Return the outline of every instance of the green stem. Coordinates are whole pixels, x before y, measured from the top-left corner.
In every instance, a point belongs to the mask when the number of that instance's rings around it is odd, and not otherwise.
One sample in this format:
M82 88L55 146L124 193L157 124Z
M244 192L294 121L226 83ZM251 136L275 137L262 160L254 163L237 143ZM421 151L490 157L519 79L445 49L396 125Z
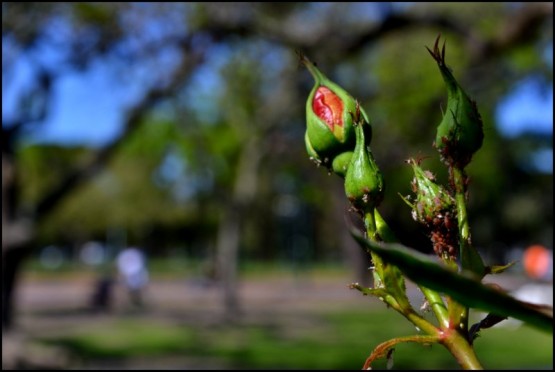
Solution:
M459 241L460 257L462 270L469 271L479 276L480 279L485 275L485 267L481 257L475 248L471 244L471 237L470 230L466 208L466 177L463 169L451 167L452 179L455 189L455 197L457 209L457 215L459 234Z
M449 319L447 309L440 294L432 290L419 285L419 287L432 309L439 322L441 328L445 328L449 327ZM375 209L375 222L378 234L382 240L388 243L397 243L398 240L393 232L389 227L377 209Z
M468 332L468 307L461 304L449 296L448 300L449 316L448 327L452 329L458 329L466 333Z
M373 270L374 284L375 287L383 287L384 283L383 278L383 264L381 259L378 255L373 252L370 252L371 257L374 268ZM364 216L364 222L368 238L373 241L379 241L377 233L376 222L374 216L374 208L366 212Z
M449 298L449 312L448 311L439 293L435 291L422 286L418 286L430 304L440 324L441 331L411 309L409 311L401 309L397 306L391 306L420 329L431 336L437 335L441 335L441 343L451 352L463 369L483 369L476 356L475 352L465 336L467 332L467 322L462 330L458 329L461 319L467 321L468 309ZM375 218L371 219L376 227L376 233L368 236L376 236L389 243L397 242L398 240L376 208L375 213ZM451 311L463 315L453 323L449 324L452 320L449 313ZM385 298L384 302L388 303L389 299ZM466 209L464 209L464 216L466 216ZM452 328L455 323L456 327Z
M414 324L417 328L428 334L432 336L438 335L440 332L440 330L417 313L412 309L406 310L401 313L404 317Z
M444 302L440 294L432 290L422 286L419 287L426 299L430 305L435 315L439 322L441 328L444 329L449 327L449 321L448 312Z
M414 310L407 301L408 306L402 306L392 295L385 295L382 299L385 303L397 311L421 330L431 335L437 335L439 331L436 327L418 314ZM390 231L380 234L385 225L385 221L374 207L364 213L364 221L367 232L368 238L373 241L383 241L382 235L392 237ZM378 278L380 285L384 285L384 265L380 256L373 252L370 252L374 266L374 279ZM380 227L378 230L378 224Z
M367 359L362 369L367 370L373 369L371 367L371 363L375 360L379 358L387 357L390 350L394 348L397 344L407 342L413 342L428 345L439 342L439 335L432 336L417 335L413 336L399 337L382 343L375 348L372 353Z
M465 195L466 191L464 170L455 167L452 168L453 176L453 182L455 186L455 197L457 209L457 216L459 235L459 246L461 261L461 266L463 270L470 269L472 266L469 256L470 242L470 232L467 215ZM468 318L469 308L461 305L451 299L450 304L450 319L451 327L455 329L461 329L466 335L468 332Z
M447 348L456 359L459 364L463 369L470 370L482 370L483 368L478 360L472 347L464 336L456 330L447 330L442 334L440 342Z

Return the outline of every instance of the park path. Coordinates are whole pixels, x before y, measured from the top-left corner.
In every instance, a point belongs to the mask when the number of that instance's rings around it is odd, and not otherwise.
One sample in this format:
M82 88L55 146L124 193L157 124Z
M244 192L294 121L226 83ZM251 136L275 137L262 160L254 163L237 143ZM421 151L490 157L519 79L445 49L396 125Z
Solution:
M43 336L63 335L72 332L82 332L130 313L128 298L124 289L118 282L114 287L112 308L107 314L93 314L87 310L96 276L86 273L76 278L40 279L23 276L17 299L17 332L3 336L3 369L9 369L23 350L31 358L30 367L44 364L64 369L73 363L71 356L58 348L26 344L30 340ZM351 309L371 309L377 306L384 306L379 300L361 295L358 291L349 289L348 285L354 280L347 275L313 276L309 271L300 274L242 280L239 289L241 312L238 321L244 323L282 322L291 329L305 325L315 313L332 310ZM153 277L145 293L145 310L133 316L141 316L146 319L180 324L211 325L225 321L222 292L218 285L199 278L165 279ZM157 368L148 363L162 363L166 365L175 365L177 369L226 369L218 361L175 357L163 361L135 360L130 364L114 365L113 361L104 366L101 360L91 365L79 365L84 369L126 369ZM527 279L512 275L500 275L488 281L497 283L507 290L514 290L523 284ZM410 281L407 285L409 297L416 308L423 302L420 292Z
M9 369L24 352L29 368L47 365L56 368L65 368L73 363L70 356L59 348L39 346L31 340L45 336L61 336L76 332L85 332L89 329L104 325L123 316L143 317L147 321L153 321L171 324L190 324L206 326L227 322L220 285L201 278L165 279L154 276L144 294L145 307L141 312L132 311L128 297L122 285L117 281L113 288L113 301L109 313L92 314L88 307L97 277L92 273L84 273L76 277L47 279L23 275L17 295L17 331L3 336L3 369ZM383 306L379 301L362 296L359 292L348 288L352 280L348 275L338 275L313 277L309 271L277 277L252 278L240 281L239 292L241 311L237 321L243 324L271 322L289 324L294 328L307 322L314 312L345 308ZM156 362L138 359L133 361L133 365L114 365L114 360L105 365L100 360L92 365L80 365L80 368L101 369L128 369L149 368L149 363L179 366L178 369L224 369L217 361L175 357Z

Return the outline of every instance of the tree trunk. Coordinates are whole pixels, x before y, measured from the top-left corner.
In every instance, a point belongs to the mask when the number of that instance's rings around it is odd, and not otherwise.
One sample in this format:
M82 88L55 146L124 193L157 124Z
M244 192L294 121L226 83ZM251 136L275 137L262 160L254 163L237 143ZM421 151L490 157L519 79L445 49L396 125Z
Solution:
M219 280L222 282L223 300L225 315L228 320L235 320L241 313L238 292L238 280L237 275L239 252L241 241L241 231L245 217L246 210L253 200L257 190L258 177L257 172L261 157L259 146L259 140L253 136L242 150L239 161L231 199L222 213L219 227L216 251L217 259L217 268Z
M13 312L15 299L14 295L18 277L18 273L20 273L20 267L31 250L27 247L22 246L20 247L15 247L3 251L2 258L2 332L7 331L13 328Z
M240 242L240 235L241 225L240 220L242 217L237 209L229 208L222 213L222 220L219 227L217 247L219 279L221 280L222 284L224 307L225 315L229 320L233 320L239 315L240 311L237 286L237 268L238 254Z
M21 264L28 254L30 250L26 243L31 239L32 230L30 225L24 219L17 219L15 205L17 199L16 176L12 153L5 152L6 148L4 148L2 154L2 331L12 328L13 324L14 292L16 285L17 277Z

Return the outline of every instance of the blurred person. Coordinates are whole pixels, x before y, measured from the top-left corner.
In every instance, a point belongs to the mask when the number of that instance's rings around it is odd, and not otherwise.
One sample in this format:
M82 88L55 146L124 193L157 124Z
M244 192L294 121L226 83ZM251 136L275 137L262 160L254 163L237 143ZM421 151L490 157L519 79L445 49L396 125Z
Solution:
M143 307L143 291L149 281L149 277L146 265L146 260L142 251L135 247L130 247L121 251L116 258L116 262L118 271L129 294L131 303L135 306L139 307Z
M91 297L90 303L91 307L94 312L106 312L110 309L112 302L112 290L114 282L114 278L110 272L106 271L97 279L94 285L94 290Z

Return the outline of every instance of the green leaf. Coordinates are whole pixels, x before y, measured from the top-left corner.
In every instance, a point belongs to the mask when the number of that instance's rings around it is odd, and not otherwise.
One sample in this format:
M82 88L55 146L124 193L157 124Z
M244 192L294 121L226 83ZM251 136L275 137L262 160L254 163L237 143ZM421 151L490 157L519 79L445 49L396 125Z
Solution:
M356 289L362 293L363 295L368 296L368 295L375 296L379 298L384 297L388 294L386 290L382 288L372 288L364 287L357 283L353 283L349 285L350 290L351 289Z
M419 285L447 294L457 301L464 305L502 316L512 317L545 331L553 332L553 317L552 308L548 307L535 305L520 301L495 289L489 287L476 280L472 273L465 272L459 273L454 272L440 265L429 257L414 250L400 244L391 244L379 243L367 240L354 230L350 232L360 244L370 250L379 254L383 261L397 266L405 276Z
M494 265L486 267L486 274L498 274L503 272L518 262L519 261L514 261L504 265Z

